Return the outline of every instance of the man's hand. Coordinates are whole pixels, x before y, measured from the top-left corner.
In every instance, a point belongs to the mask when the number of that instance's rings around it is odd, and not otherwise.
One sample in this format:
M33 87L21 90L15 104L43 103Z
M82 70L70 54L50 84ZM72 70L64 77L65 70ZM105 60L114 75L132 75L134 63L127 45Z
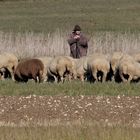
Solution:
M79 39L81 37L79 35L75 35L74 38L75 39Z

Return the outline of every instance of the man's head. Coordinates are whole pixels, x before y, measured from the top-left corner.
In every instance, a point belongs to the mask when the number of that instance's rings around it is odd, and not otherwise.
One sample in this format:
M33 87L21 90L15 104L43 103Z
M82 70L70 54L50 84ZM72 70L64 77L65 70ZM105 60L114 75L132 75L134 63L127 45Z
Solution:
M73 31L73 32L77 34L77 35L81 33L81 27L79 25L75 25Z

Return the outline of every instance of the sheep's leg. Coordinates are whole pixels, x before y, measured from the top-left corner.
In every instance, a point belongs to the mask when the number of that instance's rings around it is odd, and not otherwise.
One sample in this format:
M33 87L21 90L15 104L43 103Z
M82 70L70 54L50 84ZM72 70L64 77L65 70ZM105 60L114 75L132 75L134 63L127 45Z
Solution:
M122 81L126 83L127 81L128 80L124 78L123 74L120 74L120 76L122 80Z
M58 78L54 75L53 74L54 80L55 81L53 82L58 83Z
M72 72L72 75L75 81L77 78L77 74L75 70Z
M0 74L0 80L4 80L4 75L5 74L1 75L3 74Z
M58 72L58 76L60 81L63 82L64 82L64 72L62 70Z
M37 82L39 82L39 83L43 80L41 75L40 75L38 76L37 77Z
M47 82L48 78L48 76L45 76L43 82Z
M111 81L115 81L115 76L114 74L111 78Z
M106 81L107 73L108 72L104 72L103 75L102 82L105 82Z
M76 80L77 78L77 74L75 70L71 70L71 71L68 78L72 78L68 80L71 81L71 79L72 79Z
M12 71L12 67L7 67L7 68L11 75L12 80L15 81L13 69Z
M72 73L68 74L68 80L70 83L73 78L74 80L74 77Z
M86 80L90 80L88 81L93 82L93 80L95 80L93 75L91 70L90 72L89 70L89 74L87 78L89 78Z
M43 82L46 82L48 79L48 75L47 77L48 73L47 75L47 70L44 70L42 77Z
M39 77L37 75L34 79L36 83L39 82L40 82Z
M131 82L132 78L133 79L131 75L129 75L128 82Z
M93 70L92 75L95 80L96 83L98 80L97 75L97 71L94 71Z
M54 73L49 72L47 75L48 78L48 74L52 77L54 78L54 83L58 83L58 78L57 74L52 74Z
M111 79L111 81L115 81L115 77L116 77L117 70L113 71Z
M43 81L43 83L46 75L47 74L43 71L41 70L40 69L39 74L37 77L38 79L37 80L39 83Z
M36 83L39 82L39 74L32 74L32 79L34 79ZM26 79L26 77L23 78Z
M80 75L80 79L83 83L84 81L84 76L82 75Z
M64 77L62 76L61 75L60 80L63 84L64 82Z
M68 76L68 81L71 82L72 77L69 73Z
M60 81L63 82L64 82L64 75L65 69L62 68L58 73L60 77Z

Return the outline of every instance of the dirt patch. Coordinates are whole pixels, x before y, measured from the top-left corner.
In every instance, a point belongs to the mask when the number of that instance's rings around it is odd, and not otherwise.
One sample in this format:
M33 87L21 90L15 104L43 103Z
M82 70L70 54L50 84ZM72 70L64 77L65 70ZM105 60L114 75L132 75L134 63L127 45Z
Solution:
M0 122L18 124L22 122L33 123L49 121L54 120L58 120L61 122L79 120L88 120L100 122L104 122L109 124L114 123L125 124L139 127L140 123L140 97L138 96L42 96L31 95L27 96L0 96Z

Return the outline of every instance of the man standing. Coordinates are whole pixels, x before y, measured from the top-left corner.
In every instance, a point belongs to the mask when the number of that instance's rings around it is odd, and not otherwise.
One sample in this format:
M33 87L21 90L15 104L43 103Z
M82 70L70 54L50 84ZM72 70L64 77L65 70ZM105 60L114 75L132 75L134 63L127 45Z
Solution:
M75 26L72 33L70 35L67 41L68 41L68 43L70 47L70 56L74 58L79 58L83 56L86 56L87 54L88 45L88 41L86 37L81 33L81 27L79 25L75 25Z

